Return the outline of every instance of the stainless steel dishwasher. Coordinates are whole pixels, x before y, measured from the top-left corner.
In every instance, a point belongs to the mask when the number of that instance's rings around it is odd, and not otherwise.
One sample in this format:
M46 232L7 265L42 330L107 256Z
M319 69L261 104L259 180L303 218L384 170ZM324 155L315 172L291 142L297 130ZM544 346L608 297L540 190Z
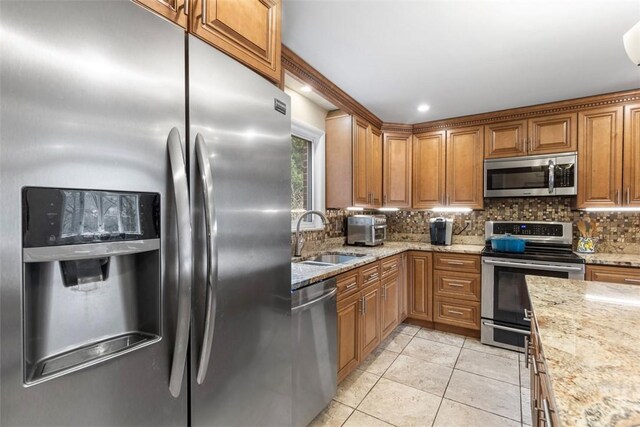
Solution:
M293 427L305 427L313 420L316 415L324 409L335 395L337 386L337 296L336 278L332 278L292 291L293 357Z

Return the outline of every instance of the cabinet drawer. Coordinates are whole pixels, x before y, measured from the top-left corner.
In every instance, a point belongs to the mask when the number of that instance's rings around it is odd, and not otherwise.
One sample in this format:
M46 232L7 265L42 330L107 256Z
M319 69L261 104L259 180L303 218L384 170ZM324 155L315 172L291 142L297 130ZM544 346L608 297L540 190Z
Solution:
M481 270L480 265L480 256L476 255L434 253L434 268L442 270L461 272L477 273L479 274Z
M337 293L338 295L337 299L341 300L350 296L358 292L359 288L358 283L358 269L353 270L342 274L337 277Z
M434 302L434 322L447 324L475 330L480 330L480 303L476 302L439 297L435 297Z
M401 261L400 260L400 255L394 256L383 259L381 262L382 278L386 278L398 273Z
M586 265L586 280L591 281L597 281L624 284L633 284L640 285L640 268L626 267L600 266L596 266Z
M360 283L363 288L377 281L381 278L380 271L380 262L376 260L376 262L366 265L360 268L359 273L360 271Z
M480 292L481 288L480 283L481 277L479 274L465 273L456 273L434 270L435 296L457 298L480 302Z

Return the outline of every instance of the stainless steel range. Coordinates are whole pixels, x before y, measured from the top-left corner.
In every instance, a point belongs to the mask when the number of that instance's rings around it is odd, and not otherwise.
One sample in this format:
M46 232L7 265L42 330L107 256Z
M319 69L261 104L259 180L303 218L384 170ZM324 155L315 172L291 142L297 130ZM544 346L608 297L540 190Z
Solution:
M490 221L485 223L485 236L487 244L482 253L482 280L481 343L519 351L524 351L524 339L529 333L530 324L525 315L525 309L530 310L531 306L525 281L525 275L532 275L583 280L585 271L584 260L572 252L572 222L516 222ZM505 253L492 250L490 238L508 233L526 239L526 248L524 253Z

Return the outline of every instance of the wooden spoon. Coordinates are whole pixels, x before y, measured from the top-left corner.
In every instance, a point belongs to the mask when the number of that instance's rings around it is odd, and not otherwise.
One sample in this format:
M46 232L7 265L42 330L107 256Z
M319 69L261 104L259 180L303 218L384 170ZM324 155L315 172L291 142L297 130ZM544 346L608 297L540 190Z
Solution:
M578 221L577 222L577 226L580 232L582 237L587 237L586 232L586 227L584 221L580 220Z

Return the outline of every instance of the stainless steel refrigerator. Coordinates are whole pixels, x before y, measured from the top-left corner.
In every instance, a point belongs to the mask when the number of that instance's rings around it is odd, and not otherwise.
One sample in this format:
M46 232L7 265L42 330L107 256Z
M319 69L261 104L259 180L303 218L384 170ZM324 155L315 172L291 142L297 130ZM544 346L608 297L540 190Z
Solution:
M4 1L0 2L0 328L0 425L57 426L67 425L286 426L291 424L290 209L290 117L288 96L260 76L171 23L129 1Z

